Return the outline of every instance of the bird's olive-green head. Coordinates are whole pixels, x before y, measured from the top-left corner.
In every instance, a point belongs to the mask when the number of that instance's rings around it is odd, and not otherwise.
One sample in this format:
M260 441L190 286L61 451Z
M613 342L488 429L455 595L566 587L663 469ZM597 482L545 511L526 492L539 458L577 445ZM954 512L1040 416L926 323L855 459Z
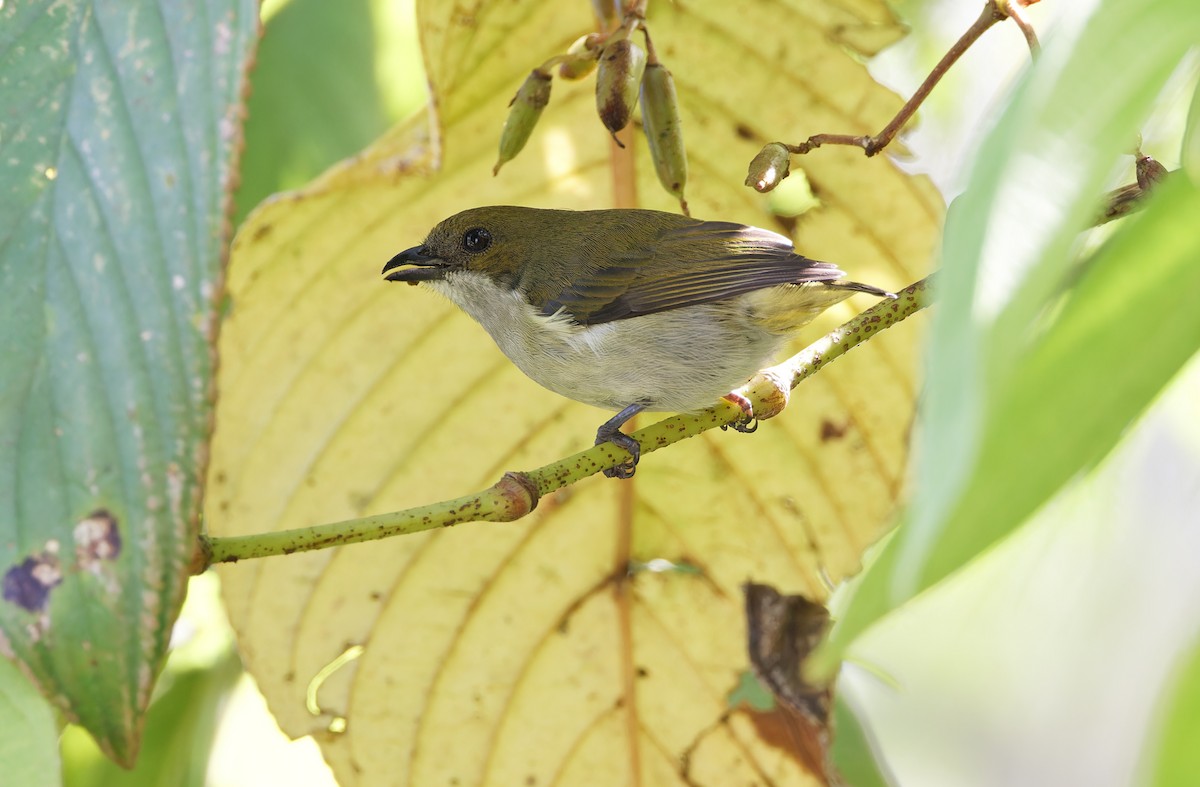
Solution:
M572 284L611 266L611 261L632 255L644 256L666 229L695 221L674 214L642 210L567 211L506 206L487 206L464 211L437 224L420 246L404 251L389 262L384 270L389 280L416 283L447 278L448 273L465 271L487 275L497 284L508 289L519 289L538 305Z
M531 228L524 228L518 208L486 207L464 211L441 222L431 230L423 243L396 256L385 268L389 280L414 283L445 278L447 273L466 270L486 273L502 280L517 273L526 254Z

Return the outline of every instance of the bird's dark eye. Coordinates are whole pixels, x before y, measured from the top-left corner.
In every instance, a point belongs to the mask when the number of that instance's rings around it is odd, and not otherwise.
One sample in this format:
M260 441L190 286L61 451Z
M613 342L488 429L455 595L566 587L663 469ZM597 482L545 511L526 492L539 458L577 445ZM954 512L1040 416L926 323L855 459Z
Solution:
M483 228L474 228L465 232L463 239L463 246L466 251L473 253L481 252L487 249L491 242L491 236L489 231Z

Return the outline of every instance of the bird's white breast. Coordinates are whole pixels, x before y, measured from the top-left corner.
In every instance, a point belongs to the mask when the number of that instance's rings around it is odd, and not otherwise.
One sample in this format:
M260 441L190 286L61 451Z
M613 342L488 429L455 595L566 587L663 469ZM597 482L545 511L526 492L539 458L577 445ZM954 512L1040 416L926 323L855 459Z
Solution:
M640 402L649 410L687 412L709 406L772 361L786 338L764 330L751 316L752 299L738 299L677 309L583 327L561 314L548 317L526 302L521 292L501 287L485 275L461 270L428 285L451 300L482 325L503 352L528 376L548 389L570 398L613 411Z

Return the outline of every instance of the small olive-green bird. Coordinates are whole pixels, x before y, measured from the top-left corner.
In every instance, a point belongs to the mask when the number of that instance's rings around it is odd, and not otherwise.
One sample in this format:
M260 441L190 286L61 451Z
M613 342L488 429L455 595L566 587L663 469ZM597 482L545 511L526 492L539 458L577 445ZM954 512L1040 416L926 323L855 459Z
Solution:
M640 411L692 412L710 406L774 361L791 335L825 309L856 292L895 298L883 289L846 280L837 266L798 255L789 239L770 231L734 223L699 220L671 213L633 209L572 211L495 206L466 210L437 224L422 244L397 254L382 269L389 281L425 284L450 299L488 332L505 355L538 384L569 398L619 413L599 427L595 443L611 442L629 452L632 460L605 473L615 477L630 477L641 453L638 443L619 428Z

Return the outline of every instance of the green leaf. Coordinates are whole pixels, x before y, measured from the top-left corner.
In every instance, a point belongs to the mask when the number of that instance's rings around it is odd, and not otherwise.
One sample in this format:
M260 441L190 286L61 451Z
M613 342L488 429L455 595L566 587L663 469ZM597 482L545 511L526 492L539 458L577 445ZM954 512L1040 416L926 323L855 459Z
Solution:
M1090 261L1054 323L1023 364L1013 371L1011 387L998 403L984 438L977 476L953 510L925 569L924 587L947 574L1021 522L1075 474L1096 464L1185 362L1200 348L1200 311L1193 308L1193 294L1200 286L1200 235L1194 233L1192 221L1200 212L1200 191L1187 179L1179 176L1162 185L1144 214L1133 219ZM903 526L861 583L845 619L851 629L866 622L867 613L882 614L895 599L887 595L888 581L896 576L900 552L895 546L907 536Z
M4 575L0 617L0 650L22 662L42 692L93 734L106 753L125 765L136 757L141 722L180 602L197 527L200 475L211 414L213 302L220 289L224 210L237 138L242 72L255 38L257 6L249 0L222 0L203 4L71 2L6 3L0 10L0 156L6 171L0 194L0 571Z
M1185 170L1193 177L1200 175L1200 83L1198 83L1194 90L1184 135L1181 146L1181 162Z
M209 572L190 579L187 600L179 616L172 639L172 648L147 714L142 752L135 767L127 770L106 759L89 736L78 726L68 725L60 738L63 755L63 784L67 787L202 787L205 783L217 725L241 672L240 662L235 652L232 631L222 609L215 575Z
M133 770L127 770L103 758L80 728L72 726L63 735L65 787L157 787L162 784L177 787L203 787L220 709L241 672L238 660L232 649L228 649L221 660L207 668L188 668L171 671L169 665L164 681L164 689L149 707L142 755Z
M1196 285L1200 241L1190 228L1199 206L1194 188L1179 177L1141 218L1131 221L1082 271L1078 285L1062 303L1061 292L1079 261L1072 248L1099 208L1107 174L1127 149L1155 96L1188 47L1200 38L1200 7L1178 0L1137 4L1101 2L1092 16L1061 25L1021 84L984 145L967 192L953 205L947 220L940 299L931 346L924 427L920 434L913 500L898 533L862 583L833 636L836 650L877 618L951 572L1017 526L1069 478L1098 461L1200 343L1200 324L1186 292Z
M1165 720L1160 736L1159 747L1153 765L1153 784L1159 787L1185 787L1193 781L1196 773L1200 772L1200 751L1195 744L1200 734L1200 647L1194 646L1184 659L1172 681L1168 681L1166 685L1170 693L1164 694L1165 706Z
M0 659L0 718L4 719L4 734L0 736L0 773L4 774L5 783L22 785L26 787L54 787L60 783L60 763L56 744L58 729L51 708L16 666Z
M831 748L831 756L838 772L846 784L856 787L885 787L889 782L882 773L887 767L880 757L859 720L856 710L848 703L843 695L839 694L835 697L833 726L835 731Z
M410 79L410 72L420 73L421 63L411 5L393 0L353 0L331 3L326 0L291 0L267 20L253 70L245 131L246 149L240 173L241 181L235 196L238 221L269 194L299 186L337 160L354 154L386 130L393 122L419 108L426 98L421 81ZM397 30L392 18L406 13ZM383 66L398 69L398 73L381 72Z

